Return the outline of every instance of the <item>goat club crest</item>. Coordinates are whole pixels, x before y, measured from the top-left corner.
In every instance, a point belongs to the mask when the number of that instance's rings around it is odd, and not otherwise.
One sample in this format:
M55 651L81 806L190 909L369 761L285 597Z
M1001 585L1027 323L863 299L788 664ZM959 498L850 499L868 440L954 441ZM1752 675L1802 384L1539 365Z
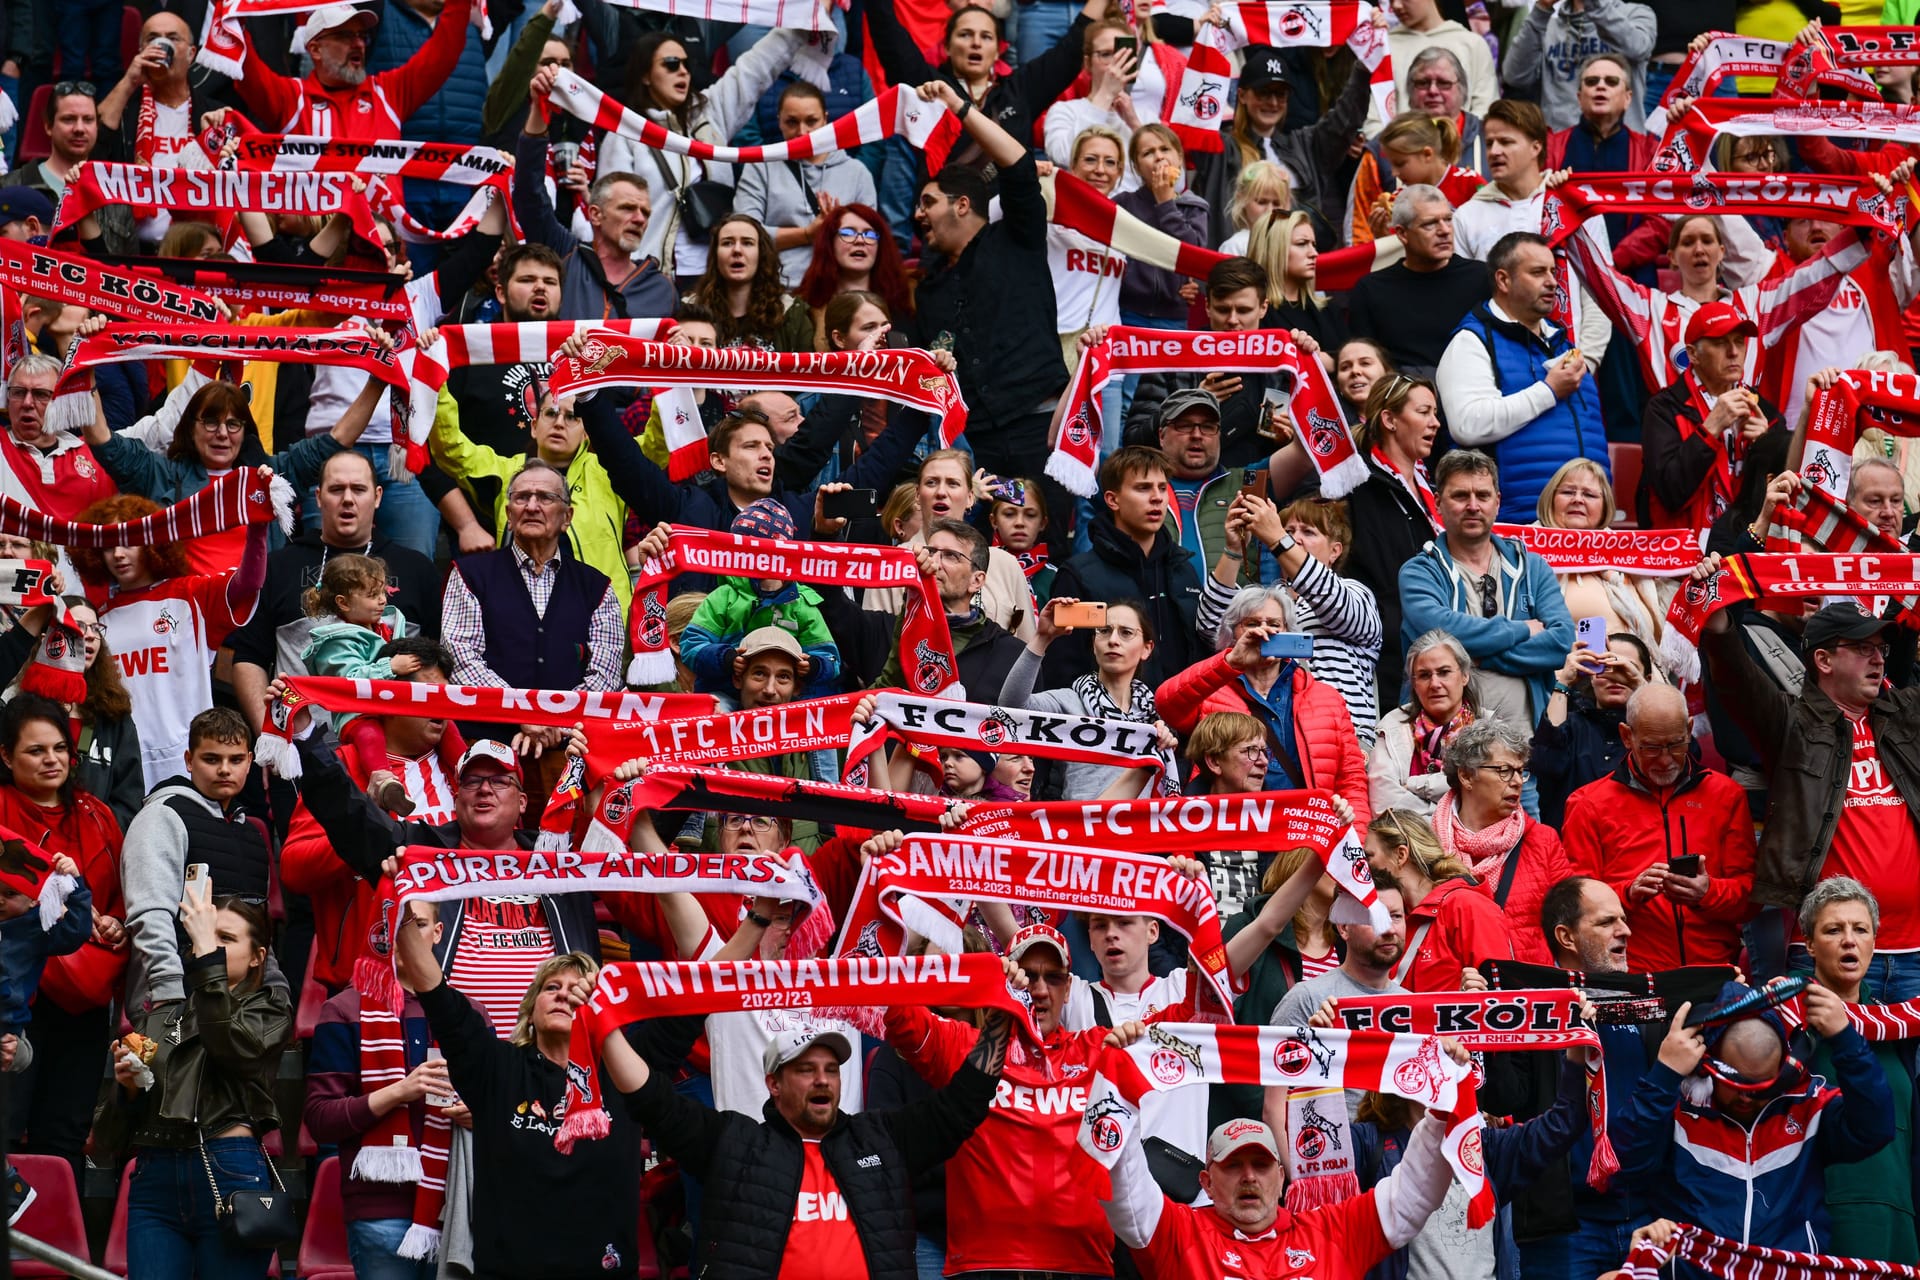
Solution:
M953 680L952 660L948 655L937 650L928 641L922 640L916 644L914 681L917 691L926 694L935 693Z
M995 707L980 723L977 732L980 741L990 749L996 749L1018 738L1018 724L1012 714L1003 708Z
M584 377L603 372L619 358L627 353L625 346L595 338L585 343L579 355L572 358L576 377Z
M1323 1077L1329 1073L1336 1055L1333 1049L1325 1043L1313 1028L1301 1028L1305 1037L1291 1036L1277 1044L1272 1055L1275 1069L1288 1076L1300 1076L1316 1066Z
M1438 1101L1445 1078L1445 1073L1440 1061L1438 1042L1429 1036L1422 1044L1419 1050L1396 1068L1394 1075L1396 1085L1407 1091L1408 1095L1426 1094L1430 1105Z
M1320 1112L1315 1101L1309 1099L1301 1106L1293 1139L1293 1151L1301 1160L1318 1161L1330 1152L1337 1152L1341 1144L1338 1127Z
M1306 413L1308 428L1308 442L1314 453L1322 458L1330 458L1339 450L1342 438L1348 433L1345 425L1337 419L1323 414L1310 407Z
M1084 1120L1089 1130L1093 1147L1102 1152L1115 1152L1124 1141L1125 1133L1121 1118L1131 1115L1131 1109L1118 1099L1110 1096L1090 1100L1084 1114Z
M648 592L644 597L642 622L640 633L641 643L649 650L658 651L666 648L668 637L668 621L664 603L655 592Z

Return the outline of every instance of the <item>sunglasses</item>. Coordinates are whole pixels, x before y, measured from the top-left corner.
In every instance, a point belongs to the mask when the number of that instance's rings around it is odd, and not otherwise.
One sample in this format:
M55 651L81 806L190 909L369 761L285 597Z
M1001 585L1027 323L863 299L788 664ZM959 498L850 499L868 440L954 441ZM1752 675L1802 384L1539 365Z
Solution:
M1589 75L1583 78L1582 85L1589 88L1603 86L1611 88L1616 88L1622 85L1623 79L1618 76Z
M88 81L78 81L70 80L56 83L52 87L50 95L54 98L83 94L92 97L96 95L96 88L94 84Z
M678 56L667 56L658 59L655 65L670 72L677 73L688 65L688 59Z
M1784 1089L1805 1068L1790 1053L1782 1057L1781 1065L1774 1075L1764 1080L1758 1080L1744 1075L1734 1068L1710 1055L1702 1058L1702 1066L1710 1077L1734 1091L1747 1094L1760 1094Z

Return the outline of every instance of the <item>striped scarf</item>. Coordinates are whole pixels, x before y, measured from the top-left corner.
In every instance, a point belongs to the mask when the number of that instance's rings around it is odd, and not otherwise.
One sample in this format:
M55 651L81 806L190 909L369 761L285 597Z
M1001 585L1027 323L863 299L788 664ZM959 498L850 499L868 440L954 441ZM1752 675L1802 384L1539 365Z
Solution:
M277 520L283 531L291 531L293 493L286 481L262 469L236 469L209 481L199 492L151 515L121 524L97 524L57 519L27 507L9 497L0 497L0 534L67 547L96 548L163 545L211 535L242 526Z
M402 1258L429 1259L438 1254L452 1128L443 1108L427 1105L422 1144L416 1148L411 1143L411 1106L397 1106L377 1121L374 1128L364 1135L350 1175L363 1181L416 1184L411 1223L397 1251ZM403 1018L365 994L356 992L360 1002L360 1082L363 1096L403 1080L407 1074ZM377 929L386 930L392 918L393 901L385 900Z
M1126 709L1120 708L1095 673L1088 673L1075 679L1070 685L1091 717L1107 720L1127 720L1150 725L1158 718L1153 687L1136 677L1131 681L1130 706ZM1162 796L1179 795L1179 776L1168 753L1159 752L1163 759L1162 770L1154 794Z
M1871 1277L1904 1277L1920 1280L1920 1268L1890 1262L1791 1252L1724 1239L1691 1224L1678 1224L1670 1241L1663 1248L1646 1239L1636 1240L1620 1274L1624 1280L1660 1280L1670 1259L1679 1259L1720 1280L1867 1280Z

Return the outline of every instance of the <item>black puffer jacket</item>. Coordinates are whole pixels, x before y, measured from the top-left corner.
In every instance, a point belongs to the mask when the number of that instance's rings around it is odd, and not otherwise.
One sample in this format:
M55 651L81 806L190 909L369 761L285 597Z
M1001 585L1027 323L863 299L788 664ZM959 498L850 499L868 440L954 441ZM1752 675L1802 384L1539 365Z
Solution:
M768 1101L761 1124L735 1113L716 1111L677 1093L664 1072L655 1070L640 1090L626 1096L631 1116L704 1187L702 1255L693 1273L702 1280L763 1280L779 1273L802 1181L804 1158L801 1137ZM820 1144L822 1159L838 1185L861 1242L870 1280L914 1280L917 1274L910 1178L950 1158L985 1117L998 1080L968 1064L955 1073L950 1083L923 1100L894 1111L840 1114Z

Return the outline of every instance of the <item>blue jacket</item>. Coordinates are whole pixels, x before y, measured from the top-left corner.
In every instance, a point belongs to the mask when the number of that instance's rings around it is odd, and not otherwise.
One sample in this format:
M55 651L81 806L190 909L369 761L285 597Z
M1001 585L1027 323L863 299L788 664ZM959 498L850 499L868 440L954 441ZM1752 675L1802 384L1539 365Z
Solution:
M1443 628L1460 640L1478 667L1527 681L1531 708L1544 708L1553 678L1573 646L1574 628L1555 575L1546 561L1509 538L1492 538L1499 567L1499 616L1478 618L1468 610L1468 592L1476 589L1448 552L1444 534L1438 535L1400 568L1398 583L1402 609L1401 634L1402 651L1428 629ZM1526 625L1527 620L1541 621L1545 629L1534 635Z
M1596 462L1610 475L1610 462L1597 385L1592 376L1585 376L1571 395L1493 447L1500 470L1501 520L1524 523L1536 519L1538 498L1555 471L1568 460L1581 456ZM1545 339L1522 326L1494 318L1483 303L1468 313L1455 330L1474 333L1487 347L1496 384L1505 396L1545 380L1547 362L1572 348L1567 332L1550 324Z
M1697 1107L1680 1100L1681 1077L1662 1062L1649 1067L1614 1130L1622 1178L1649 1185L1667 1215L1732 1240L1796 1252L1827 1253L1831 1224L1824 1200L1825 1166L1857 1160L1880 1150L1894 1138L1890 1088L1870 1048L1858 1031L1849 1027L1827 1042L1835 1064L1838 1088L1813 1075L1801 1090L1770 1100L1750 1131L1708 1107Z
M482 142L484 106L489 81L481 33L469 25L457 69L439 90L402 123L403 138L475 145ZM383 20L373 29L367 56L367 69L371 75L402 66L420 50L431 34L435 24L402 2L385 5Z
M1585 1075L1583 1067L1562 1059L1559 1094L1553 1106L1536 1118L1518 1124L1483 1128L1482 1139L1486 1173L1500 1210L1494 1220L1496 1280L1520 1280L1520 1257L1511 1222L1510 1199L1523 1190L1548 1165L1567 1156L1576 1141L1589 1133L1589 1119L1585 1103ZM1356 1121L1351 1125L1361 1190L1370 1190L1393 1171L1401 1161L1410 1133L1407 1129L1387 1131L1372 1122ZM1409 1262L1406 1250L1402 1247L1367 1272L1366 1280L1406 1280Z
M91 894L82 878L66 900L64 914L48 929L41 929L38 904L32 904L24 914L0 923L0 1031L13 1032L31 1020L30 1006L36 994L47 958L76 952L91 935L93 927Z

